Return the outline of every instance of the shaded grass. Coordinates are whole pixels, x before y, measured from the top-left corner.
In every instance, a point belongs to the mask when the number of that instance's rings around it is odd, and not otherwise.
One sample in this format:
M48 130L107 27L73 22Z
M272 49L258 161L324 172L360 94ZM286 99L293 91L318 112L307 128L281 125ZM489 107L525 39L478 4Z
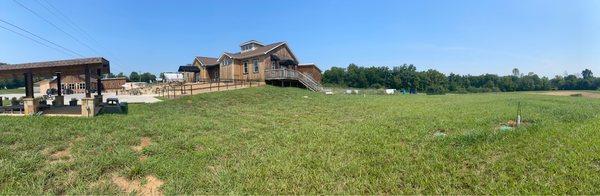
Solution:
M0 97L3 94L12 94L23 93L24 95L25 91L24 89L0 89Z
M120 190L109 181L112 173L138 180L146 175L154 175L166 182L161 189L168 194L217 194L240 193L277 194L323 193L338 194L413 194L417 193L474 194L498 193L513 194L540 193L598 194L600 185L600 120L596 111L600 110L600 100L512 93L497 93L437 96L323 95L296 88L263 87L205 94L152 104L131 104L128 115L103 115L95 118L31 117L0 117L0 194L118 194ZM507 132L497 131L498 125L514 118L518 100L523 105L523 118L532 124ZM73 162L49 164L46 153L66 149L70 143ZM138 146L141 137L151 137L152 144L140 152L133 151L130 146ZM437 130L444 130L446 137L433 137ZM138 160L143 154L149 157L144 161Z

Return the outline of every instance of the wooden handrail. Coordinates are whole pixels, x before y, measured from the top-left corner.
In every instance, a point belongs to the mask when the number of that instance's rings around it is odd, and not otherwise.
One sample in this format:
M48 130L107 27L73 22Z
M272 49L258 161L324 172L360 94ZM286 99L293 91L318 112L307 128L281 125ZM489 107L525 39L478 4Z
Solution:
M316 91L322 91L322 86L311 77L304 74L296 70L290 69L269 69L265 71L265 79L270 80L281 80L286 79L297 80L311 90Z

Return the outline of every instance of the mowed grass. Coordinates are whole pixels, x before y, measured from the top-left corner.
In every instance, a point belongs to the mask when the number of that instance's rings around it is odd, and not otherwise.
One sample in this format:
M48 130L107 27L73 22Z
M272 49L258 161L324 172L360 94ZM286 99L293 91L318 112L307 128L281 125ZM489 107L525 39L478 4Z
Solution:
M395 96L373 95L325 95L295 88L262 87L197 95L153 104L130 104L129 115L104 115L93 118L42 117L0 117L0 194L118 194L123 192L113 181L114 175L144 182L144 176L152 175L165 182L159 189L166 194L239 194L246 193L269 194L443 194L528 194L599 194L600 187L600 100L582 97L565 97L516 93L480 94L433 96L415 95ZM515 117L517 101L522 103L524 119L530 124L512 131L500 131L497 127ZM141 137L150 137L150 145L138 153L131 148L140 144ZM66 150L71 156L55 161L52 154ZM436 131L445 131L446 137L433 136Z
M23 89L0 89L0 97L3 94L16 94L20 93L24 94L25 92L25 90Z

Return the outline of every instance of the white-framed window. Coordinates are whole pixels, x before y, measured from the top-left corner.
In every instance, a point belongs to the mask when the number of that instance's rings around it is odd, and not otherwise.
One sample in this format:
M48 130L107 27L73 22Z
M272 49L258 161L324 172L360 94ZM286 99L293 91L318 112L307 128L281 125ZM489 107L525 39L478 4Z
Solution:
M259 72L259 64L258 59L253 59L253 72L255 73Z
M226 59L222 61L221 64L223 66L227 66L232 64L232 60L230 59Z
M80 89L86 89L86 87L85 83L79 83Z
M243 64L243 73L246 74L248 73L248 61L244 61Z
M75 84L74 83L70 83L69 85L68 83L68 89L75 89Z

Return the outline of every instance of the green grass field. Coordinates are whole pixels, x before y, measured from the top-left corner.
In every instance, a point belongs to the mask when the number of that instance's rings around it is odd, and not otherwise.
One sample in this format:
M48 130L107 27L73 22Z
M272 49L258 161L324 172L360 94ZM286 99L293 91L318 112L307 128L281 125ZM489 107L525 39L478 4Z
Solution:
M24 95L25 91L24 89L0 89L0 97L3 94L12 94L23 93Z
M554 96L519 93L499 93L434 96L416 95L337 95L329 96L301 89L268 87L263 87L197 95L153 104L130 104L128 115L103 115L93 118L45 117L0 117L0 194L119 194L123 190L117 183L137 180L142 187L161 184L145 176L153 176L164 182L159 190L166 194L239 194L243 193L272 194L527 194L600 194L600 99L582 97ZM514 118L518 100L523 105L523 118L529 124L510 131L498 131L499 125ZM131 146L138 146L145 136L148 146L138 151ZM437 132L447 133L445 137L433 136Z

